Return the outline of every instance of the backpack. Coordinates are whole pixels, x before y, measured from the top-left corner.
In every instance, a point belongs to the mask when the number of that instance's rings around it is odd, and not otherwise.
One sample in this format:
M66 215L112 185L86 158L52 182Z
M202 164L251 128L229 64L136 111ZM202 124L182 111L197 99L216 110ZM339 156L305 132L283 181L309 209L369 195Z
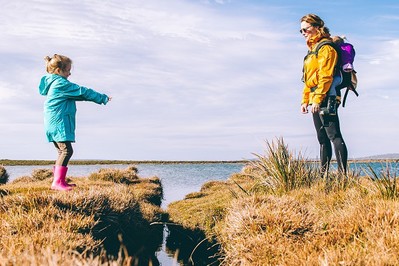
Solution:
M337 53L338 57L337 64L334 71L334 76L339 74L342 78L341 84L336 87L337 95L341 95L340 89L346 88L346 90L343 99L343 108L345 105L346 99L349 92L350 91L354 92L356 96L360 96L356 90L357 86L357 79L356 72L353 68L353 64L355 55L355 51L353 45L349 43L344 42L340 44L336 44L330 40L326 40L319 43L313 51L309 51L307 55L315 54L317 58L319 51L321 47L325 45L329 45L335 49Z

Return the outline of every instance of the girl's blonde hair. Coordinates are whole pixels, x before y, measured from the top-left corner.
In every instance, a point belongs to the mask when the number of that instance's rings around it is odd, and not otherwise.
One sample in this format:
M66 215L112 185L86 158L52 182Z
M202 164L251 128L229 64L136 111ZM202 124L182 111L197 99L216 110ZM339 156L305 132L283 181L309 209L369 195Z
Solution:
M54 54L54 55L52 58L48 56L47 55L44 59L46 62L46 71L51 74L55 73L57 74L60 72L66 72L68 67L69 67L72 65L72 61L71 59L67 57L62 55Z
M300 21L309 23L309 24L317 29L317 30L321 35L321 37L327 37L327 38L331 36L330 33L329 28L325 26L325 24L323 20L318 16L314 14L308 14L304 16L303 16Z

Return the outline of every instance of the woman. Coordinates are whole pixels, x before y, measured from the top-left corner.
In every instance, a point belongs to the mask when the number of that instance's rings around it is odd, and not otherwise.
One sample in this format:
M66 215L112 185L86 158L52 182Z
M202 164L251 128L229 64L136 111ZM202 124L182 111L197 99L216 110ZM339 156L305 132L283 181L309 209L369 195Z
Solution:
M323 173L327 172L329 167L332 154L332 142L338 165L338 170L342 173L346 174L348 152L340 130L338 112L333 115L324 115L320 114L321 108L327 107L328 93L333 83L335 66L338 60L338 54L332 46L328 45L323 45L320 49L317 55L311 53L305 58L303 67L304 73L303 79L304 83L303 95L301 105L301 112L304 114L308 113L308 107L310 107L313 118L314 125L317 133L317 137L320 144L320 154L322 170ZM301 33L305 39L309 52L314 51L317 45L322 42L327 40L331 40L329 29L325 25L323 20L315 14L309 14L301 17Z

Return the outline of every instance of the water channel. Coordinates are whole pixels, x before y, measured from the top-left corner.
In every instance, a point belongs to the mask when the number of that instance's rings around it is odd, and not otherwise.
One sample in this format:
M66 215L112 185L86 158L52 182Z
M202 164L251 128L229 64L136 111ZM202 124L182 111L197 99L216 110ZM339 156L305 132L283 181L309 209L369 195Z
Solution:
M207 182L213 180L225 180L229 178L231 174L240 172L244 164L242 163L180 163L176 164L136 164L140 177L149 177L156 176L160 178L162 182L164 195L164 200L162 204L162 208L166 209L171 202L177 201L183 199L188 193L199 191L202 185ZM176 251L181 252L190 252L181 247L178 239L180 234L184 236L180 230L174 230L173 226L159 225L163 227L163 241L155 255L156 259L159 261L159 265L170 266L168 265L184 266L176 260L177 255L184 256L186 254L176 254ZM97 172L102 168L109 168L126 169L128 165L120 164L115 165L69 165L68 176L78 177L82 176L86 176L93 172ZM53 167L51 166L36 166L5 166L11 181L18 177L31 175L33 169L44 169ZM168 237L175 231L173 239L169 237L169 242L167 246Z

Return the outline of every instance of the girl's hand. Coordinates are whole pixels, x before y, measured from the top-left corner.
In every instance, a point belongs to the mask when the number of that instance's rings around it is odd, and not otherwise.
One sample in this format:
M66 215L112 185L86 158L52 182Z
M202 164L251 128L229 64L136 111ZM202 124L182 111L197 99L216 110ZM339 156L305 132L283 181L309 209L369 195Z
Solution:
M113 98L108 96L108 101L111 101L112 99Z

